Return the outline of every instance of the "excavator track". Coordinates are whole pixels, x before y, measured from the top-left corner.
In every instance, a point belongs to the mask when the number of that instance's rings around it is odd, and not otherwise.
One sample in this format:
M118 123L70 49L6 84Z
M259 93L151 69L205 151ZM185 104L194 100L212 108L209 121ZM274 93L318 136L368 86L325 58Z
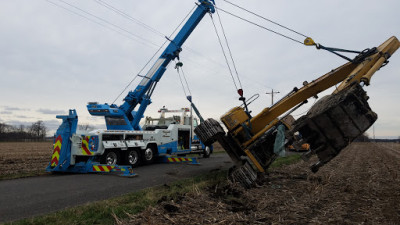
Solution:
M218 137L226 135L225 134L225 132L219 123L219 122L211 118L206 120L196 127L194 131L198 136L201 141L206 145L210 145L216 141L217 141Z
M309 143L311 147L311 151L318 156L319 161L310 167L313 172L317 172L321 166L333 159L335 157L356 138L365 132L377 119L377 114L372 111L367 101L368 97L366 93L359 84L354 84L339 92L326 97L320 100L309 110L308 114L298 119L291 130L289 136L298 131L301 135L304 143ZM307 154L309 157L311 154Z

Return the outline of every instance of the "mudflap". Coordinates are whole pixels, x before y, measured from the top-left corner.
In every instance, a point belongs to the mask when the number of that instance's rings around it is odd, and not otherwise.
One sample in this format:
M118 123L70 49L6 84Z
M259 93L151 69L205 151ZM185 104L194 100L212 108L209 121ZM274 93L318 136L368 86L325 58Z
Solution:
M307 114L296 121L287 136L292 136L298 131L302 137L302 143L310 143L311 151L303 156L308 159L313 153L318 156L319 161L311 166L312 172L317 172L319 168L334 158L347 146L356 138L365 132L377 119L377 114L371 110L367 101L368 97L366 93L359 84L354 84L335 94L322 98L311 108Z

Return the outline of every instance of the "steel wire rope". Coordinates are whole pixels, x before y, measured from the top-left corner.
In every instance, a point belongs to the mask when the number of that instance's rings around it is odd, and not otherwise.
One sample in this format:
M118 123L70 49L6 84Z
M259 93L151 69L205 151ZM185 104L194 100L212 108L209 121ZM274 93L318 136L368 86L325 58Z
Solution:
M225 33L225 30L223 26L221 18L217 9L216 11L221 28L223 35L225 39L226 45L228 49L229 53L232 63L234 69L236 74L237 79L239 83L241 90L242 88L242 84L240 79L239 76L235 62L233 56L231 49L229 45L229 43Z
M192 12L195 8L194 6L174 30L171 34L164 42L159 48L152 56L142 68L134 77L123 90L115 99L112 104L114 104L117 100L129 87L133 82L140 74L148 65L154 58L162 48L169 40L170 42L170 37L175 33L182 24Z
M302 45L304 45L304 43L300 41L283 34L268 28L256 23L244 18L227 11L223 9L222 8L216 7L217 9L230 15L237 18L254 25L260 28L264 29L268 31L276 34L280 36L288 39L298 43Z
M157 47L158 47L158 45L152 42L137 35L133 33L128 30L110 22L100 17L86 11L70 3L66 2L63 0L57 0L59 1L82 12L95 18L104 22L125 32L135 37L151 44Z
M188 97L186 90L187 89L190 95L191 95L191 92L189 88L188 84L185 77L185 81L187 86L186 85L186 89L183 82L182 79L178 65L176 68L177 72L182 88L186 98L187 95ZM182 69L182 76L184 76L184 73Z
M224 54L225 61L229 70L232 80L236 89L235 91L239 90L238 89L237 85L235 80L230 66L229 63L228 59L226 55L225 50L224 48L220 37L216 26L213 18L211 14L210 13L211 20L213 24L215 32L217 36L220 46L222 50L223 56Z
M274 21L264 17L240 6L227 0L222 0L232 5L249 13L254 15L267 21L281 27L297 34L307 38L308 36L305 35L299 32L285 26L278 23Z
M140 74L148 65L154 58L159 52L168 41L169 40L165 40L164 42L159 48L146 63L138 73L134 77L123 90L115 99L112 103L113 105L117 100L129 87L137 77L139 77Z
M183 76L184 79L189 93L190 95L191 97L192 95L189 85L187 81L186 76L182 67L181 68Z
M101 0L94 0L94 1L110 10L111 10L123 17L124 17L140 25L154 33L164 38L168 35L163 34L163 33L139 20L120 10L110 4L105 2ZM220 67L224 68L225 67L221 64L216 62L209 57L185 45L181 46L183 48L190 52L194 54L202 57L206 59L210 62ZM204 67L197 62L189 59L185 59L191 61L197 64L202 68ZM194 7L191 12L192 12L195 7ZM172 36L171 34L169 38Z
M166 35L154 28L129 15L129 14L120 10L108 3L103 2L105 1L99 0L93 0L95 1L99 4L103 5L103 6L132 21L140 25L154 33L164 38L168 35ZM217 65L221 67L225 67L221 64L217 63L209 57L204 55L197 51L185 45L184 45L181 47L189 51L206 59L210 62L215 63L213 64Z

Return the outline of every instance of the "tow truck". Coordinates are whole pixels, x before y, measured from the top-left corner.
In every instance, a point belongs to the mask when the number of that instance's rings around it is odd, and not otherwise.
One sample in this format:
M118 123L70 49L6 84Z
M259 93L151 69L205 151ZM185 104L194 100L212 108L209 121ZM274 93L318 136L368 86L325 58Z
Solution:
M171 124L167 127L150 130L142 129L139 123L142 118L147 107L151 102L151 96L171 61L179 58L179 54L182 50L182 46L186 40L202 19L206 13L215 13L214 0L198 0L196 8L177 34L172 40L167 37L170 42L146 75L139 75L143 78L136 88L127 94L122 105L110 104L100 104L96 102L88 102L87 109L92 116L101 116L105 118L106 130L97 130L90 132L83 132L77 131L78 117L75 109L69 110L69 114L56 116L63 120L54 137L54 148L51 160L46 170L50 172L68 172L77 173L100 172L121 172L126 176L134 175L130 166L136 166L142 163L152 163L156 158L169 155L179 155L191 152L190 131L191 125ZM211 152L211 145L203 145L206 152ZM128 166L120 166L119 163L128 164ZM192 96L187 96L188 101Z

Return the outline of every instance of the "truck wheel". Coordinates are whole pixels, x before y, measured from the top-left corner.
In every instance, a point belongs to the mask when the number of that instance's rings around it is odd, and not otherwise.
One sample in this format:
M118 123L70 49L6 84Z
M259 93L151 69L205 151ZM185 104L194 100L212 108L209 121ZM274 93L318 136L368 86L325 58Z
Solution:
M102 156L101 163L104 164L111 165L115 165L120 163L120 154L118 150L112 150L108 151Z
M209 158L211 154L211 150L209 146L206 146L204 150L203 151L203 158Z
M150 146L146 148L143 153L143 157L144 161L146 164L150 164L154 162L155 153L155 149L154 151L153 147Z
M129 150L127 154L127 158L126 158L128 165L131 165L132 167L136 167L140 165L141 162L140 155L139 151L136 149L132 149L134 150Z

